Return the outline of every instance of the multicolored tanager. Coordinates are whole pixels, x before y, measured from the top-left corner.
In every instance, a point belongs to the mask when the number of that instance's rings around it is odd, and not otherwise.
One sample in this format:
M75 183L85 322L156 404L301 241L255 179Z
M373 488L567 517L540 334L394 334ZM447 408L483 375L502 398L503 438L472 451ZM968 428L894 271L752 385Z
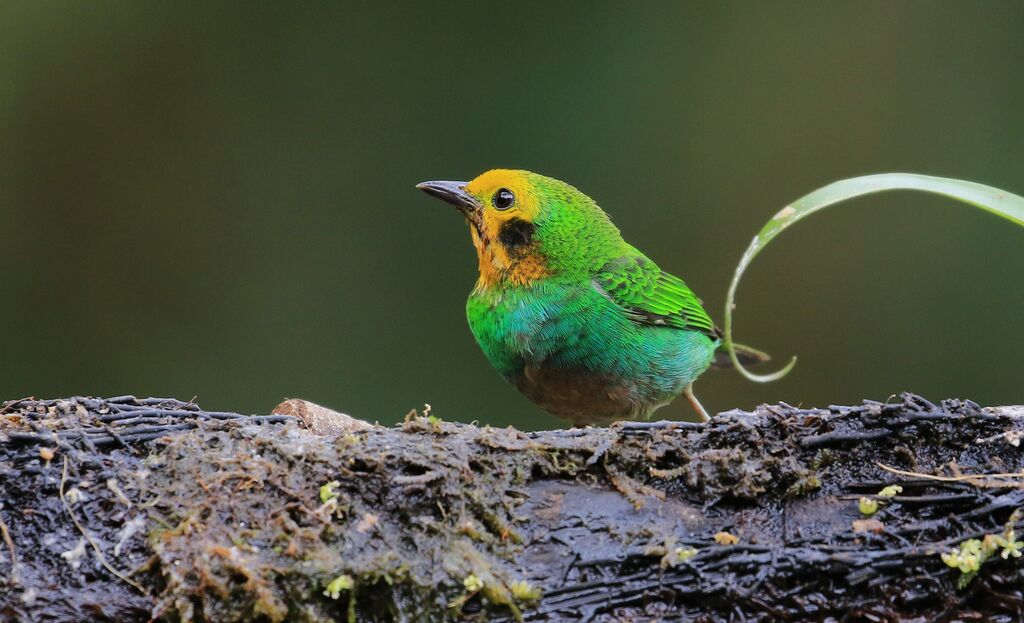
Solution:
M537 405L578 425L647 417L683 392L703 420L710 419L692 392L692 382L712 364L723 336L684 281L660 269L652 260L623 240L617 227L591 198L565 182L527 171L498 169L484 173L470 182L427 181L416 187L455 206L466 218L479 263L479 277L467 301L469 327L489 361L505 378ZM763 360L761 353L744 350L747 359Z

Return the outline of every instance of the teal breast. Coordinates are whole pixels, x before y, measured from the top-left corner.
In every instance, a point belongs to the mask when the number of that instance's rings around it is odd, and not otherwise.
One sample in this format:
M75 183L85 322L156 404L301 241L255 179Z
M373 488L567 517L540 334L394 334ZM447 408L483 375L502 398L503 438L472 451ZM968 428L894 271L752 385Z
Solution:
M629 318L623 309L589 283L561 283L547 279L526 288L475 290L467 302L467 315L472 332L491 364L510 382L536 404L558 416L574 422L600 423L649 417L654 410L672 400L709 366L718 342L700 332L660 326L640 325Z

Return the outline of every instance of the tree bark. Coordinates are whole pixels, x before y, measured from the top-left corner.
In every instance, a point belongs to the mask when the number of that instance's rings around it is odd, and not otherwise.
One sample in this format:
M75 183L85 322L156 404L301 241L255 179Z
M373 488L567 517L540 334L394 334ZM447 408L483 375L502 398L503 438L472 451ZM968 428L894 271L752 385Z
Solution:
M346 424L316 434L291 415L248 416L204 411L193 404L158 398L23 400L5 403L0 418L0 621L440 621L444 620L907 621L1020 621L1024 615L1023 519L1015 511L1024 505L1024 408L981 408L970 401L950 400L937 404L907 393L897 402L806 410L782 404L720 414L706 425L677 422L627 423L601 428L527 432L454 423L414 414L394 428Z

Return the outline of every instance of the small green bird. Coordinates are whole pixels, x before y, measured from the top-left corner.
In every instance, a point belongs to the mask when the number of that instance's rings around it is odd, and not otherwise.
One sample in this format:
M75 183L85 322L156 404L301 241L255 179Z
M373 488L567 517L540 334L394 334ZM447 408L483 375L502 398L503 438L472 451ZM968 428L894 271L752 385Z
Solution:
M479 263L479 278L467 301L468 325L488 360L505 378L537 405L578 425L648 417L683 392L703 420L710 418L692 392L692 382L715 361L715 353L723 338L697 298L682 280L660 269L653 261L623 240L617 227L591 198L565 182L527 171L498 169L484 173L471 182L427 181L416 187L458 208L467 220ZM743 358L757 362L768 358L754 349L742 349Z

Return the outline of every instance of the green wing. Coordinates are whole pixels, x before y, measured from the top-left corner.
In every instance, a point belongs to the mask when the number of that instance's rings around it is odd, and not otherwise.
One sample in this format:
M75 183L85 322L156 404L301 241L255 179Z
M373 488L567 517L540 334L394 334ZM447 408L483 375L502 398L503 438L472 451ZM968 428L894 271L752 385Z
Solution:
M654 262L643 256L630 256L614 260L604 265L595 277L595 285L613 301L623 308L631 320L639 324L655 326L664 326L703 332L713 339L718 339L721 335L695 295L682 280L661 270Z

